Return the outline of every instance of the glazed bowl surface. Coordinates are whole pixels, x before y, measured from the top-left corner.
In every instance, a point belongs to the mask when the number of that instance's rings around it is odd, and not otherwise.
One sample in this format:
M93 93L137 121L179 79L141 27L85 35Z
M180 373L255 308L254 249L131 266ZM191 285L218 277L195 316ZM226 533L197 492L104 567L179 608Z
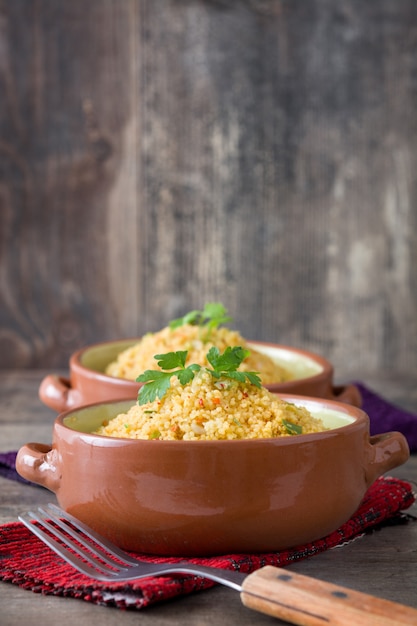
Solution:
M137 382L107 375L105 371L108 364L115 360L118 354L137 343L140 339L128 339L94 344L76 351L71 357L69 362L70 378L48 374L42 381L39 390L39 395L42 402L59 413L69 409L93 403L130 398L135 400L141 385ZM248 345L269 356L292 373L294 378L286 382L266 384L267 388L275 393L286 393L321 398L333 399L357 406L361 405L360 392L354 384L336 388L333 383L334 368L330 362L321 356L309 351L272 343L251 341Z
M307 408L313 415L321 417L329 429L318 433L266 439L219 441L173 441L114 438L92 434L102 422L128 409L132 404L131 400L95 404L68 411L57 417L53 429L53 444L28 443L19 450L15 468L22 476L53 491L61 507L124 549L145 553L184 556L276 551L323 537L347 521L359 506L368 488L377 477L406 461L410 453L404 435L394 432L369 437L369 417L359 408L343 403L300 396L281 396L288 401Z

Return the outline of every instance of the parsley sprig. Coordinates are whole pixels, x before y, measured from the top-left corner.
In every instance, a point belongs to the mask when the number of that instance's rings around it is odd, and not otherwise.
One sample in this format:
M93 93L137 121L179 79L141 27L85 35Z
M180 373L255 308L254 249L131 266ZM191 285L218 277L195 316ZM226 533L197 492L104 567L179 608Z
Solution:
M196 325L206 329L208 334L215 328L232 320L232 318L228 316L226 308L220 303L210 302L212 303L206 303L203 310L192 310L182 317L172 320L169 324L170 329L174 329L186 324Z
M299 425L289 421L285 419L282 419L282 422L288 434L293 435L297 435L302 434L302 426Z
M217 347L212 347L207 354L207 359L211 367L202 368L198 363L185 366L188 351L171 352L166 354L154 355L161 370L147 370L137 378L137 382L145 383L138 392L139 406L152 402L158 398L161 399L167 392L170 386L172 376L176 376L183 386L192 380L197 372L204 369L212 375L215 379L226 378L240 382L253 384L259 388L261 387L261 381L259 375L255 372L242 372L236 370L248 355L249 351L242 348L228 346L222 355Z
M240 382L248 382L258 387L261 387L261 380L257 372L251 372L237 371L239 366L250 353L249 350L246 350L241 347L232 347L228 346L222 355L217 347L211 347L207 354L207 359L213 369L206 368L214 378L226 377Z

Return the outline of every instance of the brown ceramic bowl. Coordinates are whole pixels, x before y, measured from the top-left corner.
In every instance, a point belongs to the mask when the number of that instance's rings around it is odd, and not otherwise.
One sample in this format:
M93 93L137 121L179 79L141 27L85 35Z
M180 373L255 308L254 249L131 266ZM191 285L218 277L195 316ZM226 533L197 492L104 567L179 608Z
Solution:
M71 356L69 364L70 378L50 374L42 380L39 390L39 395L42 402L59 413L80 406L92 403L129 398L136 400L140 383L111 376L104 374L106 366L116 358L119 353L138 342L139 338L100 343L80 349ZM308 351L266 342L249 342L254 348L267 354L294 374L295 378L289 382L264 385L274 393L286 393L338 400L356 406L361 406L360 393L356 386L333 387L333 366L325 358Z
M52 446L32 442L19 449L15 466L20 475L53 491L63 508L123 548L147 553L171 555L199 555L273 551L315 540L328 534L348 520L358 507L367 489L377 477L406 461L410 453L404 435L395 432L369 437L369 419L361 409L339 402L295 396L284 396L287 400L307 407L314 415L320 415L331 429L318 433L269 439L222 441L170 441L112 438L90 434L105 419L110 419L132 405L132 401L97 404L65 412L54 423Z

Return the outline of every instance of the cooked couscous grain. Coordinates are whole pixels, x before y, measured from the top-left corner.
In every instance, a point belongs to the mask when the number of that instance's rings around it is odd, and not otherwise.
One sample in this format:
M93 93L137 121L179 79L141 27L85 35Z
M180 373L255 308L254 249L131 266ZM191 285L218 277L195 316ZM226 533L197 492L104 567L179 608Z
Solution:
M117 416L97 430L97 434L118 437L141 439L186 440L223 440L269 438L316 432L325 430L322 421L312 416L307 409L287 402L262 387L221 378L216 380L206 369L201 369L190 383L183 386L176 376L172 376L170 388L162 398L143 405L136 404L131 407L128 412Z
M222 327L208 330L197 325L185 324L175 328L167 327L155 333L148 333L137 343L119 354L117 360L108 365L106 371L108 375L131 380L135 380L144 371L148 369L156 369L154 355L173 351L184 350L188 351L187 364L196 363L202 366L207 366L206 353L212 346L216 346L222 352L228 346L239 346L250 350L250 354L240 366L240 371L258 371L263 384L281 382L292 379L291 373L281 366L273 361L270 357L255 350L242 338L239 332Z

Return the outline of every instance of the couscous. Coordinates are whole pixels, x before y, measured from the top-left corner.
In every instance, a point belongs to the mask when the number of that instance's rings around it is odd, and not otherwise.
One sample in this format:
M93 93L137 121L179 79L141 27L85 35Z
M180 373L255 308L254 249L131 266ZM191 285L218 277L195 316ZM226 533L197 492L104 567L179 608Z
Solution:
M132 380L136 380L139 374L147 369L155 367L154 355L160 353L183 350L188 352L187 363L196 363L202 366L207 365L206 356L207 351L214 345L222 352L228 346L241 346L248 349L248 344L238 331L222 327L207 327L207 325L200 325L185 323L175 327L167 326L158 332L146 334L140 341L119 354L116 360L107 366L106 373L111 376ZM293 375L281 365L276 363L267 355L250 348L250 353L240 367L240 371L259 371L263 384L278 383L292 379Z
M227 373L216 377L206 367L198 368L192 374L191 380L183 385L176 374L182 370L167 374L169 387L159 396L153 396L153 401L133 405L127 413L120 414L109 422L102 425L97 434L115 437L142 439L187 440L222 440L271 438L309 433L325 430L323 422L310 414L306 408L297 406L278 397L262 386L249 382L255 373L251 372L244 382L227 377Z

